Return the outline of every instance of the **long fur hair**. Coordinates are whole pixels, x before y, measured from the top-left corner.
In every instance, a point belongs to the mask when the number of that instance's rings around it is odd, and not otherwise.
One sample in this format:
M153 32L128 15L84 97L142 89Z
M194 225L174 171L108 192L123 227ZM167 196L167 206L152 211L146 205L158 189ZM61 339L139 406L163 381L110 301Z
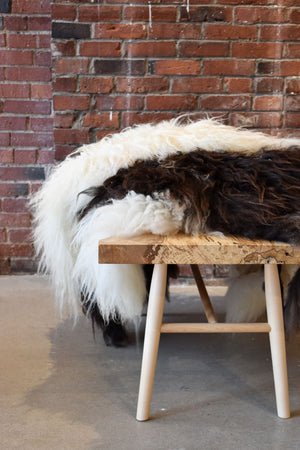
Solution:
M112 236L129 236L150 232L156 234L176 233L181 230L193 234L215 231L253 238L273 239L294 243L300 242L300 139L280 139L260 133L243 130L223 125L213 120L206 120L184 123L174 120L156 125L149 124L131 128L107 138L95 144L83 146L54 169L52 173L41 189L32 199L35 245L40 257L40 268L50 273L60 307L68 304L73 314L77 316L82 295L88 305L96 305L105 321L115 317L123 321L140 314L147 294L143 269L138 265L99 265L97 259L97 240Z

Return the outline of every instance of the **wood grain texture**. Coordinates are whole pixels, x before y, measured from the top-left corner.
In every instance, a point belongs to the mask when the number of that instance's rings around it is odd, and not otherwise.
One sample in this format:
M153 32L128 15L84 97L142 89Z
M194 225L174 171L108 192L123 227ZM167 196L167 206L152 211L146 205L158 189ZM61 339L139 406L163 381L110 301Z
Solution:
M130 264L156 264L160 263L173 264L264 264L268 263L275 264L300 264L300 247L285 243L257 240L250 240L242 238L237 238L228 236L224 237L206 234L198 237L180 234L165 236L148 234L129 238L123 237L113 237L99 241L99 263Z

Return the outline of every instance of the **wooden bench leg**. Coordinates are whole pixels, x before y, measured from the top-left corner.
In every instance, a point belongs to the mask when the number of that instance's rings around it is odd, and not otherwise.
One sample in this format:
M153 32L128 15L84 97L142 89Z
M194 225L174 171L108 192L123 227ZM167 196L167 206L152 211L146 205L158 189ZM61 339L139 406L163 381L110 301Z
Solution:
M200 297L204 308L205 314L209 323L217 323L218 321L214 310L212 305L202 277L199 268L200 267L196 264L191 264L190 266L195 280L196 282Z
M290 418L290 413L287 370L286 354L282 305L280 284L279 279L277 264L265 264L265 285L268 322L271 326L271 330L269 334L274 378L276 400L277 406L277 413L280 418Z
M148 420L150 408L153 384L160 336L165 297L167 276L167 264L156 264L154 268L151 285L148 306L144 343L140 381L140 385L138 398L137 413L136 417L138 421L143 421Z

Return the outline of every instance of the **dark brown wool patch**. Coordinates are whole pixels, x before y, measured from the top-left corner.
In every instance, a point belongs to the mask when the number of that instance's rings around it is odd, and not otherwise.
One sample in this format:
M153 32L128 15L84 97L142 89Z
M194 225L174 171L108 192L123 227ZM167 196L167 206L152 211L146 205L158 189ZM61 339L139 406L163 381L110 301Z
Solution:
M131 191L157 198L157 194L164 195L184 207L184 231L188 233L210 230L251 238L258 238L296 243L300 243L300 147L290 147L282 150L262 150L249 156L238 153L218 152L209 152L200 149L186 154L175 154L163 160L155 160L138 161L131 167L119 170L116 175L106 180L102 186L89 188L85 193L93 197L86 207L79 214L79 218L84 217L92 208L101 206L115 199L122 199Z

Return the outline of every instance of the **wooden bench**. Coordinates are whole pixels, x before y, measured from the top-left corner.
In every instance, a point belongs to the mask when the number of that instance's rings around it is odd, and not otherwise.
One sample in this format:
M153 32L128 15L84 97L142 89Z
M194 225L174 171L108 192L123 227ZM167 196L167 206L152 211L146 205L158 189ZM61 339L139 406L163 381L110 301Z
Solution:
M170 333L190 333L259 332L269 332L275 389L278 416L282 418L288 418L290 414L284 331L281 292L277 264L300 264L300 247L294 247L288 244L267 241L251 240L229 237L224 238L213 235L205 235L196 237L180 234L171 236L145 235L128 238L119 237L104 239L99 242L99 263L130 264L155 264L154 268L149 298L144 344L137 412L137 420L142 421L147 420L149 415L156 362L161 332ZM198 264L264 264L266 305L268 318L266 323L245 323L241 324L219 323L212 306L198 268ZM166 286L167 264L190 264L195 278L204 307L208 323L180 323L162 324Z

